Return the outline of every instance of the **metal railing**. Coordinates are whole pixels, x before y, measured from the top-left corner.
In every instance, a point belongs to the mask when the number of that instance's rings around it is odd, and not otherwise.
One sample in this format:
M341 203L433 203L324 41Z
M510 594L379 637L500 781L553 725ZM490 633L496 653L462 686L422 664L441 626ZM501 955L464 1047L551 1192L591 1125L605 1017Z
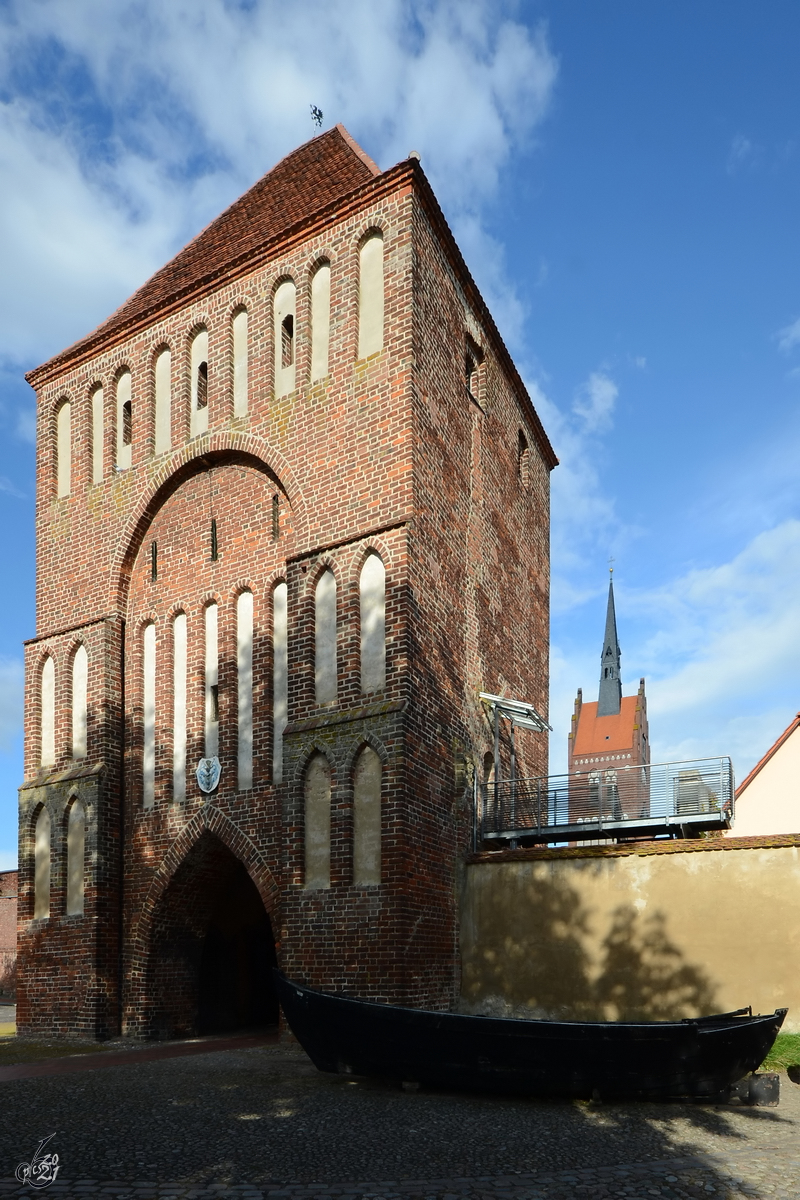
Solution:
M480 818L477 822L482 839L499 839L520 842L560 842L590 839L598 840L661 835L686 836L706 830L729 827L732 819L735 787L731 760L727 757L674 763L611 767L558 776L490 781L482 789Z

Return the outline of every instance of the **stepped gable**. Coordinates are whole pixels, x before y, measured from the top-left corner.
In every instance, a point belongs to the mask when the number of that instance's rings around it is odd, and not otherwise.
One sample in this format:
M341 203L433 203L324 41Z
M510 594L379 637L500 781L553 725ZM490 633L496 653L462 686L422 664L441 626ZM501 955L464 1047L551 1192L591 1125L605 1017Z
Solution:
M44 364L49 367L74 356L121 330L134 325L180 297L186 295L255 252L265 244L364 185L382 172L340 124L292 151L201 232L94 331ZM26 376L29 380L41 370L41 366Z

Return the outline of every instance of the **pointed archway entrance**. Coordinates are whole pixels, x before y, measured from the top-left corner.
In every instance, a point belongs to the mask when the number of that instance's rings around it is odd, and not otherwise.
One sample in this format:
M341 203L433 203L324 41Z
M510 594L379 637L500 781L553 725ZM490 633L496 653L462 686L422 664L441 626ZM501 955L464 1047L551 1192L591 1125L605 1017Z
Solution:
M167 1038L259 1028L278 1023L278 1007L272 984L271 968L276 965L275 944L270 920L258 891L242 862L211 832L206 829L188 853L159 900L152 924L149 962L151 1009L151 1036Z

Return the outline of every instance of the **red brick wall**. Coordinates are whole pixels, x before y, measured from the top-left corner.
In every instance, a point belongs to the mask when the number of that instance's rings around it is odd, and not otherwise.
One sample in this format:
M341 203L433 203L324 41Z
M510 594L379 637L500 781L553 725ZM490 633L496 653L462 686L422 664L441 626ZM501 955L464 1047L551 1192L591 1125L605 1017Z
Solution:
M39 391L38 639L28 646L26 781L21 793L20 874L21 1028L106 1034L120 1021L129 1034L189 1033L199 1020L193 1000L179 1011L163 1004L169 983L196 973L200 928L211 863L243 862L268 912L284 970L313 984L413 1004L448 1006L458 989L454 871L469 842L469 767L488 745L488 727L475 692L506 689L545 708L547 687L548 458L537 442L536 420L477 299L465 301L464 275L410 166L389 191L379 178L360 204L309 237L287 238L268 264L203 296L42 383ZM366 889L352 884L352 768L366 741L383 759L382 883ZM378 550L387 570L387 683L380 696L360 695L358 575L367 551ZM303 890L303 771L315 751L326 754L332 773L332 874L330 890ZM236 791L235 598L244 585L254 592L254 787ZM205 800L189 772L202 753L203 606L212 597L219 603L221 785ZM384 232L386 293L384 350L357 363L358 243L370 227ZM289 715L281 787L271 781L271 588L285 578L289 597ZM171 803L171 618L179 608L187 613L189 642L187 800ZM338 701L319 709L314 700L314 585L327 566L338 580ZM141 807L142 623L151 619L157 630L157 775L155 808ZM274 398L271 295L287 274L297 282L296 392ZM86 916L64 917L65 807L74 792L88 807ZM309 386L310 271L323 255L332 267L330 378ZM69 760L69 660L79 636L89 651L89 756L79 768ZM201 321L209 331L209 433L189 442L189 335ZM51 918L33 922L32 829L43 802L54 820ZM172 453L153 457L152 358L165 343L173 352ZM56 658L58 762L40 772L38 672L46 650ZM243 302L249 310L249 414L233 419L230 315ZM114 379L123 364L132 372L133 468L114 473ZM73 401L73 473L70 497L54 498L54 407L62 395ZM90 391L103 382L107 420L105 480L91 485ZM479 406L466 396L462 371L467 330L485 353ZM517 478L517 439L522 428L532 449L529 486ZM542 738L521 749L533 765L545 762ZM272 496L281 495L281 537L272 538ZM209 561L210 516L218 522L219 560ZM192 871L194 847L211 836L215 846ZM150 543L158 541L158 582L150 579ZM186 951L169 958L180 927Z

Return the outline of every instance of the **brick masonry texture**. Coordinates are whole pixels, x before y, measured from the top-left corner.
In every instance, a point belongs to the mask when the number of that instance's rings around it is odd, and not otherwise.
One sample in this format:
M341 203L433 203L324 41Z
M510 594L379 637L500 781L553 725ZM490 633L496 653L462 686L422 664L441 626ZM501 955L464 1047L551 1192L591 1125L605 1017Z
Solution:
M20 792L19 1030L99 1037L187 1035L202 1027L202 980L211 926L237 939L268 938L285 973L310 984L413 1005L450 1007L459 987L456 893L460 865L470 848L472 779L491 747L491 731L477 694L481 690L522 696L546 713L548 676L549 472L557 460L417 161L380 173L340 128L297 150L215 222L98 330L29 375L38 397L37 635L26 647L26 776ZM381 884L357 888L352 881L353 766L367 743L383 761ZM360 686L359 572L373 550L386 566L387 678L383 693L363 696ZM331 887L304 889L304 768L319 751L331 767ZM236 600L243 588L254 595L253 685L254 781L251 789L237 791ZM204 798L191 771L203 752L204 607L213 600L219 612L220 788ZM359 246L370 231L381 231L384 245L384 347L357 362ZM272 593L279 582L287 584L289 624L289 725L285 732L282 783L272 780ZM327 567L337 582L338 682L336 702L318 708L314 690L314 587ZM172 620L179 610L187 617L187 795L183 803L172 801ZM296 281L295 391L274 395L273 295L286 277ZM143 628L150 622L156 631L156 804L143 808ZM330 375L311 385L310 301L312 272L323 259L331 264ZM65 917L66 818L75 796L87 811L85 915ZM46 805L52 821L51 916L33 921L33 840L37 814ZM190 339L200 325L208 329L208 432L190 439ZM89 660L88 754L71 759L71 661L81 642ZM155 455L153 362L163 347L172 349L171 450ZM243 305L249 321L248 415L234 416L231 316ZM132 456L129 470L115 470L115 382L124 367L132 373ZM41 669L46 654L55 660L56 763L40 769ZM73 405L71 494L56 497L56 411L65 398ZM104 389L104 478L92 483L91 395ZM546 771L547 739L530 733L517 739L521 772ZM470 392L465 383L466 346L480 364ZM222 931L237 904L253 924ZM217 522L218 558L210 556L210 520ZM519 472L520 436L530 448L526 470ZM158 547L158 578L152 579L151 544Z

